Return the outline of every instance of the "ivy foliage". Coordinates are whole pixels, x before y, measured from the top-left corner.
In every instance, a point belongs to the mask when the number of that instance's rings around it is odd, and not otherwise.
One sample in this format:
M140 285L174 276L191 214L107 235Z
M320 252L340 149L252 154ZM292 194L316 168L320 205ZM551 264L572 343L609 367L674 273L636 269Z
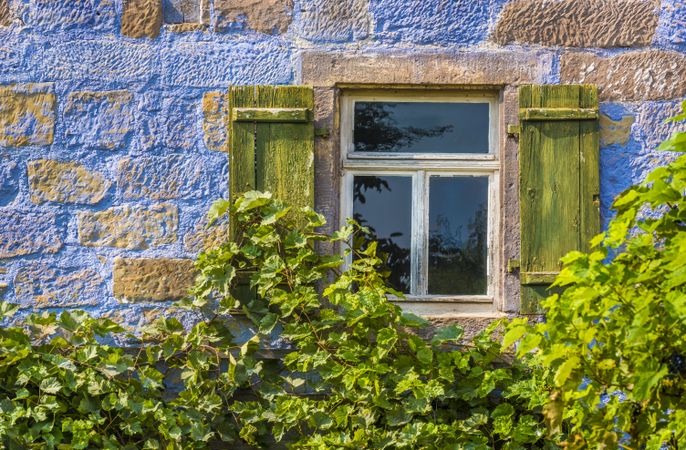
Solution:
M94 318L77 311L37 314L20 319L15 305L1 304L0 317L7 326L0 329L0 440L6 448L204 448L213 445L231 449L240 444L266 448L285 444L293 448L482 449L547 448L541 407L548 397L538 386L537 375L516 361L506 361L493 335L495 324L467 344L458 326L437 329L430 340L418 336L429 327L425 320L403 312L387 298L402 295L386 286L373 244L356 253L346 269L343 257L316 250L348 243L365 230L352 223L330 236L319 232L325 219L311 210L293 211L264 193L247 192L233 204L220 200L211 210L212 220L230 214L235 224L234 238L197 258L198 281L183 305L198 315L192 327L174 318L160 318L133 337L112 319ZM252 324L254 337L240 342L229 329L239 313ZM276 336L290 347L283 359L269 360L261 356ZM111 345L113 339L127 339L128 348Z
M546 416L552 432L565 432L567 448L638 448L657 449L686 447L686 279L686 155L680 155L668 165L653 170L641 184L630 188L617 197L613 205L616 213L607 230L593 239L591 253L572 252L563 258L564 266L554 285L565 289L561 295L553 295L543 302L546 318L545 323L531 324L525 319L517 319L510 324L504 339L505 347L517 341L517 352L530 365L544 371L545 378L554 388L546 407ZM682 132L663 143L661 150L686 153L686 133ZM685 113L671 120L678 121L686 119Z

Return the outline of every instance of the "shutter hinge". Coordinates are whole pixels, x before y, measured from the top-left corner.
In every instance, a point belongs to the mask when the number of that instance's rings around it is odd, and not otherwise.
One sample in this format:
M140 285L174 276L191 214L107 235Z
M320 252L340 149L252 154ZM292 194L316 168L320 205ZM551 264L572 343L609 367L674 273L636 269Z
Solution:
M507 266L507 272L509 273L513 273L520 269L520 260L518 259L514 259L510 258L512 259L508 259Z
M508 135L514 137L518 137L520 133L520 126L517 124L509 124L507 125L507 129L506 131Z

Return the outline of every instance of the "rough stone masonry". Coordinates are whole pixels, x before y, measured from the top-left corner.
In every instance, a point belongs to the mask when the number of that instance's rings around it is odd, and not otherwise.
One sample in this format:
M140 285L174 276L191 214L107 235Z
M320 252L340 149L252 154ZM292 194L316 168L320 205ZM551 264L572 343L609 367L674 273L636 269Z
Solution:
M368 53L384 60L375 69L393 71L396 56L415 57L422 70L415 79L421 84L427 71L441 71L456 51L479 63L497 54L489 72L464 71L449 74L451 81L464 76L471 83L497 82L505 73L552 83L595 83L601 88L601 195L603 217L606 222L612 197L666 159L654 147L675 129L663 120L673 114L686 94L686 3L679 0L64 0L0 0L0 296L29 310L78 307L137 323L154 317L184 293L193 276L192 258L205 247L222 240L223 230L206 230L205 213L213 200L227 195L226 88L230 85L300 83L304 54L311 51L331 57L308 60L309 82L326 86L349 77L374 81L374 73L366 73L364 64L336 67L335 61L360 61Z

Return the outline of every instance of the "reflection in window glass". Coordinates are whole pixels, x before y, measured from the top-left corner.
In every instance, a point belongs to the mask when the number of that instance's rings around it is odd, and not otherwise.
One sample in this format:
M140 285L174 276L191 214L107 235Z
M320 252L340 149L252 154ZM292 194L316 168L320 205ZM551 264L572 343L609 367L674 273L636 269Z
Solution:
M428 294L465 295L481 295L487 293L487 221L488 199L488 177L463 177L431 176L429 186L429 253Z
M384 259L391 272L390 285L397 290L409 294L410 286L411 219L411 208L412 178L399 176L355 176L353 191L353 217L357 221L371 230L370 238L378 242L378 254Z
M489 153L489 103L393 102L363 102L357 101L354 108L354 150L360 152L434 153Z

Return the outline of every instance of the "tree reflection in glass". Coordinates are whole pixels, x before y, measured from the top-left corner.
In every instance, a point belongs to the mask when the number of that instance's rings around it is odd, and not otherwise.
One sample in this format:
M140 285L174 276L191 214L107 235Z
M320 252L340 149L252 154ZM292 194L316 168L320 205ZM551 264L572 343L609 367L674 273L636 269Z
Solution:
M429 252L428 293L450 295L478 295L487 293L487 231L488 177L431 176L430 180L429 203Z
M365 102L355 102L354 113L354 151L359 152L433 153L488 153L489 105L485 103L394 102Z
M390 273L389 284L395 289L404 293L409 293L410 289L411 216L412 178L407 176L355 176L353 192L353 218L359 223L369 228L371 232L361 244L362 249L371 241L378 241L378 254L385 263Z

